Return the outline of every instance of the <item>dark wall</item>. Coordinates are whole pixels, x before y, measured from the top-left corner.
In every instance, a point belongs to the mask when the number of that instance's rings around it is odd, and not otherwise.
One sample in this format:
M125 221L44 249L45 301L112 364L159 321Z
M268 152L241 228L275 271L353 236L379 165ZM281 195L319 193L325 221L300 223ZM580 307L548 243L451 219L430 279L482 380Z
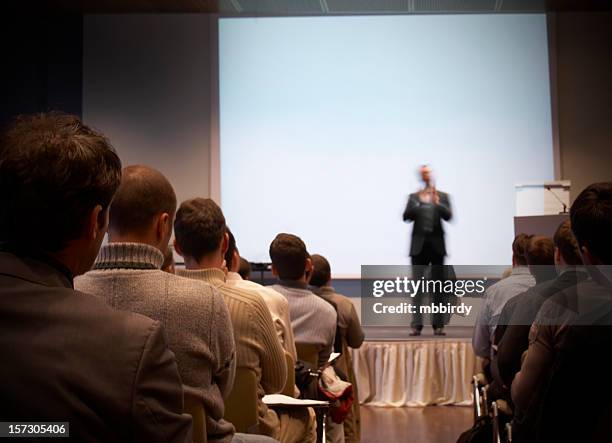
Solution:
M561 173L563 179L572 180L571 196L572 200L588 185L596 181L612 181L612 12L569 12L555 14L555 28L557 71L557 95Z
M58 110L81 115L82 89L82 18L81 14L63 15L18 12L20 13L2 13L0 20L0 37L2 82L0 88L1 105L0 110L0 124L5 124L14 114Z

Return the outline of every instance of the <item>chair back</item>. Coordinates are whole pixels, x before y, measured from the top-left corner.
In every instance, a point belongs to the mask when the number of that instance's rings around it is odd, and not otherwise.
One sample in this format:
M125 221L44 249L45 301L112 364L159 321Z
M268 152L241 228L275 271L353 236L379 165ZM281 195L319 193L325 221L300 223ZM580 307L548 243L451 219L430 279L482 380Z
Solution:
M224 418L233 424L237 432L244 433L249 433L256 432L258 427L259 419L257 406L258 402L257 389L257 378L255 372L249 368L240 367L236 369L236 374L233 388L229 396L225 401L225 413Z
M296 348L299 361L300 360L312 364L314 368L318 369L319 353L318 345L301 343L296 343Z
M294 396L295 378L295 363L292 356L287 352L285 350L285 357L287 368L287 380L285 385L281 393L281 394L292 397Z
M200 399L190 396L186 396L184 402L184 412L192 416L193 434L193 443L207 443L206 418L206 414L202 403Z

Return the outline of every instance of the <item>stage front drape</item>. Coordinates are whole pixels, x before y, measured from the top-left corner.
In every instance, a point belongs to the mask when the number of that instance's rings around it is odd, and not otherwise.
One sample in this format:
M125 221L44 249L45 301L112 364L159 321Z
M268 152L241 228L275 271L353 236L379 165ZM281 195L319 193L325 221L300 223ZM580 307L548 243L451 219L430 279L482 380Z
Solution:
M393 342L369 341L364 342L361 348L351 350L359 391L359 403L374 406L407 406L416 407L430 405L470 405L472 401L470 385L471 379L476 369L476 358L469 339L443 339L439 340L418 340Z

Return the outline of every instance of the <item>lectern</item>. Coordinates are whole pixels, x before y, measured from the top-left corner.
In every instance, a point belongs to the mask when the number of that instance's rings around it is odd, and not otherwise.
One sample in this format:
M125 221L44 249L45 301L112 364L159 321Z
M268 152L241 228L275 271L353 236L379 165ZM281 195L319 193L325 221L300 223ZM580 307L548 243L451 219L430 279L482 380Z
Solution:
M569 203L570 180L520 184L515 186L516 192L516 215L514 219L514 227L515 235L522 233L533 235L541 235L552 237L560 223L569 217L567 210Z

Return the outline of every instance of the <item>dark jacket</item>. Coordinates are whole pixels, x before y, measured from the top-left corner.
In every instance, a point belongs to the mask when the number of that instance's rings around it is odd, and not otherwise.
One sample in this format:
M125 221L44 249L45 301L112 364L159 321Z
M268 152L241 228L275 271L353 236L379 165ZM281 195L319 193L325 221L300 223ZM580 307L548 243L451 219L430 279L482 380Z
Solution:
M191 438L191 417L182 414L183 402L181 383L173 353L168 348L160 323L143 316L114 310L96 297L73 290L71 273L59 263L47 258L25 258L0 249L0 353L3 361L0 365L0 421L69 421L70 440L82 442L182 442Z
M439 204L436 205L432 204L433 208L429 208L420 202L419 192L410 194L406 207L403 214L403 220L414 222L409 256L415 256L420 254L427 239L435 253L444 256L446 252L444 237L444 230L442 224L442 220L449 221L452 217L452 211L449 197L447 193L437 191L439 198ZM428 209L432 209L432 214L426 214Z

